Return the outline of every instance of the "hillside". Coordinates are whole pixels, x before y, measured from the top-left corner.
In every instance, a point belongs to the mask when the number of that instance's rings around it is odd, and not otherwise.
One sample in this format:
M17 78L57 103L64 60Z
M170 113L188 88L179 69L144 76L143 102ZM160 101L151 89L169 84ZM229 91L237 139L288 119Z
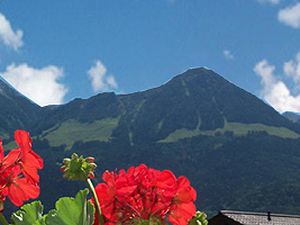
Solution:
M202 68L189 70L175 77L170 81L160 87L146 91L125 95L116 95L112 93L104 93L85 100L81 99L76 99L68 104L51 109L47 109L43 119L34 129L37 134L41 134L40 138L49 140L55 146L63 145L66 138L69 149L76 141L108 141L114 139L122 140L132 145L139 143L152 142L175 142L181 139L202 135L214 135L219 133L232 132L237 136L247 135L248 131L265 131L271 135L287 138L297 138L300 128L280 115L272 108L253 95L239 88L212 71ZM63 139L57 141L56 137L66 134Z
M30 101L30 100L23 96L12 87L4 80L0 76L0 103L1 107L0 118L0 133L3 138L7 138L16 128L31 129L36 122L40 119L41 111L41 107L34 103Z
M100 180L101 171L107 169L124 168L141 163L146 163L150 166L162 169L167 168L171 169L178 175L186 175L192 182L198 192L198 207L211 214L223 208L241 210L271 210L275 212L300 213L300 207L296 204L300 201L299 164L300 128L298 124L291 122L255 96L229 82L215 72L202 68L188 70L178 75L160 87L141 92L123 95L117 95L113 93L102 93L88 99L76 99L64 105L52 107L37 108L38 115L29 128L34 137L34 147L45 159L46 167L42 173L41 184L42 188L41 199L47 202L46 207L50 207L56 195L70 195L78 190L81 184L63 181L59 169L59 164L65 156L69 156L74 151L82 154L95 156L99 165L96 182ZM11 119L0 113L7 122ZM30 110L37 107L30 102ZM18 123L8 129L18 128ZM23 113L30 113L24 106Z

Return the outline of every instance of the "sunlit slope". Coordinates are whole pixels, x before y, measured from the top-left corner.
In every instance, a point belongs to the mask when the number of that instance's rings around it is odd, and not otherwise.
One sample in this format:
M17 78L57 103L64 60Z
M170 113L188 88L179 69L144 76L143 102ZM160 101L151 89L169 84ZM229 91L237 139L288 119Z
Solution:
M291 122L255 96L241 89L214 72L203 68L189 70L175 77L162 86L145 91L130 94L118 95L111 93L103 93L88 99L77 99L67 104L53 108L49 107L44 109L44 117L34 129L41 138L48 140L51 146L65 145L69 149L75 143L79 141L85 142L94 140L106 142L118 140L131 145L157 142L164 143L175 142L182 139L203 135L215 136L222 135L244 136L252 132L262 132L282 138L298 139L300 130L299 126Z

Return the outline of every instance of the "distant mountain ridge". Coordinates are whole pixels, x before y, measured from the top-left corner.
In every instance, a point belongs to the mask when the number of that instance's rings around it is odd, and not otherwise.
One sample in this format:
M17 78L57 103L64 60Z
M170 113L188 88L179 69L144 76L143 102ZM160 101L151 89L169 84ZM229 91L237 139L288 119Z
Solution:
M23 127L25 126L35 134L39 134L46 130L70 120L74 120L84 123L110 118L118 119L119 125L113 133L113 137L118 137L119 129L127 131L127 136L131 133L136 141L148 139L151 141L159 141L179 129L195 130L198 126L199 131L210 131L222 128L228 123L261 124L276 127L284 127L300 134L300 128L283 117L271 107L267 105L255 96L239 88L211 70L202 67L188 70L182 74L178 75L162 86L145 91L122 95L116 95L113 93L102 93L87 99L75 99L67 104L54 106L40 107L32 102L15 90L2 80L0 80L0 94L4 92L2 100L12 100L8 105L16 105L16 98L20 109L14 108L13 113L20 111L24 114L29 112L33 116L23 115L19 119L28 117L27 121L23 119L14 125ZM148 118L146 124L144 118Z
M290 112L284 112L282 115L286 118L293 122L300 124L300 113Z
M272 108L253 95L239 88L212 71L204 68L191 69L175 77L165 84L160 87L141 92L123 95L116 95L113 93L107 93L99 94L88 99L76 99L62 106L57 106L53 109L45 109L41 121L35 125L34 132L38 134L47 129L54 129L58 124L62 124L67 121L78 121L81 123L90 123L107 119L112 119L119 125L113 127L110 138L118 138L125 139L132 144L140 142L151 142L162 141L175 135L183 129L186 129L187 136L200 134L227 127L228 131L232 130L240 124L245 124L249 125L249 130L253 128L255 124L261 124L264 126L279 127L283 127L296 133L300 133L300 128L283 117ZM265 128L258 127L259 131Z
M73 151L82 154L95 156L98 160L99 168L97 180L102 169L124 168L141 163L161 169L169 168L179 175L183 174L189 177L198 192L199 199L198 206L210 213L225 208L244 210L268 210L291 213L300 212L300 208L297 204L300 200L300 176L298 172L300 155L300 125L287 119L255 96L238 87L211 70L204 68L194 68L176 76L162 86L148 90L129 94L102 93L87 99L76 99L66 104L57 106L39 107L24 97L20 96L0 81L0 99L5 105L6 109L0 112L0 123L5 135L11 134L14 129L23 128L31 131L34 139L34 148L44 157L46 165L41 182L42 188L41 199L47 202L46 207L50 207L56 194L69 195L76 192L81 185L63 181L58 170L59 163ZM10 144L11 138L5 141ZM293 201L288 197L293 195Z

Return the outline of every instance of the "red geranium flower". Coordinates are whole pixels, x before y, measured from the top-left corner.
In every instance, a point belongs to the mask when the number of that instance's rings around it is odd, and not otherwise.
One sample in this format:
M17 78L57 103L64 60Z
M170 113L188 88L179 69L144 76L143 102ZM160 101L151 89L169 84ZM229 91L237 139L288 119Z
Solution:
M196 192L190 185L188 179L182 176L177 179L171 171L167 170L161 171L149 168L142 163L140 166L130 168L126 171L120 169L119 173L106 171L102 177L104 183L98 184L95 189L99 200L104 218L105 225L116 224L131 224L140 220L151 220L160 221L161 224L165 224L166 221L175 225L186 225L191 218L195 215L196 208L194 203L196 199ZM99 225L98 219L96 213L96 220L94 225Z
M39 183L39 179L38 170L43 169L43 161L41 157L35 153L32 149L32 142L29 133L25 131L21 130L16 130L14 136L19 148L14 149L4 156L4 150L2 146L2 140L0 140L0 203L5 201L6 197L8 196L12 203L18 206L22 205L26 200L37 198L40 192Z

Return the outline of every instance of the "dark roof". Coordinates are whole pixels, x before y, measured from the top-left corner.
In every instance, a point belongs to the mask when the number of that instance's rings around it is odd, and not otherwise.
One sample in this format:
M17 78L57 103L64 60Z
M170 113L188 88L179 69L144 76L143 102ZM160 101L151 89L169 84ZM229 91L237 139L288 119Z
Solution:
M241 224L246 225L300 225L300 216L298 215L292 215L282 214L270 213L269 216L270 214L269 218L267 212L263 213L257 212L234 211L227 210L223 210L219 213Z

